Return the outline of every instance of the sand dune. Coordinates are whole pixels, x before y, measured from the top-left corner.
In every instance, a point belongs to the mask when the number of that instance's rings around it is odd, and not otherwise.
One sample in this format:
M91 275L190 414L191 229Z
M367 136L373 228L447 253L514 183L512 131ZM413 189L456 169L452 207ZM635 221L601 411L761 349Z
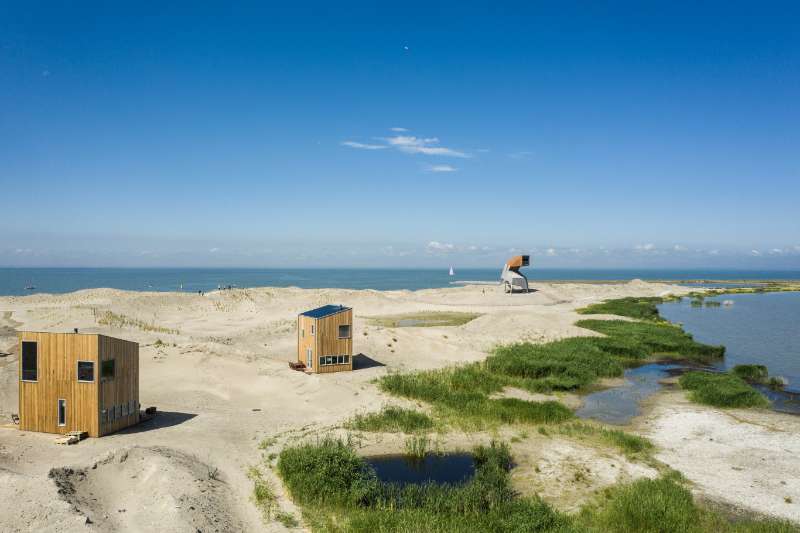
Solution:
M141 404L158 406L162 414L153 421L107 437L86 440L72 447L55 447L52 436L0 428L0 501L19 501L19 514L0 517L1 530L84 530L87 515L98 530L134 530L137 524L148 523L153 531L224 530L281 530L280 523L265 524L249 500L253 485L246 477L247 467L259 461L258 443L264 437L305 427L321 428L337 424L356 412L377 409L388 400L371 381L387 372L431 368L484 359L493 345L523 340L538 342L591 333L573 325L580 317L574 309L607 298L689 292L685 287L637 282L622 284L536 284L536 293L507 295L497 286L470 286L414 291L266 288L217 291L205 294L129 292L109 289L86 290L68 294L0 298L0 351L12 353L0 359L0 420L17 411L15 329L98 332L137 341L141 346ZM286 361L295 358L296 341L295 320L298 312L327 303L341 303L354 307L354 352L363 354L355 372L324 375L306 375L289 369ZM370 317L421 311L459 311L481 314L477 319L458 327L387 328L371 324ZM57 498L57 486L47 475L55 468L60 488L74 491ZM220 481L205 479L207 468L217 468ZM162 516L163 528L150 520L151 515Z

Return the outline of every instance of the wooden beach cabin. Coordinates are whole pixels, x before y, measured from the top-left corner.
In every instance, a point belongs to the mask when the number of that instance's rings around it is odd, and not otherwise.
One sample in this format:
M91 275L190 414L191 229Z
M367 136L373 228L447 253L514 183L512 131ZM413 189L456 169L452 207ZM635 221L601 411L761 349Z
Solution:
M91 437L99 437L139 423L139 347L137 343L97 334L22 332L19 334L20 350L19 377L19 426L21 430L63 434L74 432L85 432Z
M297 361L305 366L305 371L317 373L327 373L343 371L351 371L353 367L352 354L353 350L352 337L352 309L339 305L326 305L321 307L301 313L298 317L298 346Z

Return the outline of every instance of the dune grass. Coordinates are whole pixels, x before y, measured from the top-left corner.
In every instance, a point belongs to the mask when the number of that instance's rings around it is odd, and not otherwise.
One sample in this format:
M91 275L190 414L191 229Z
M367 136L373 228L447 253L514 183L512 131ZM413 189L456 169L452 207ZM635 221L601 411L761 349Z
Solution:
M477 313L455 312L428 311L424 312L370 317L370 323L374 325L392 328L403 327L446 327L459 326L468 323L481 315Z
M381 482L366 462L356 454L352 447L341 440L326 439L316 444L304 444L284 449L278 461L278 470L295 502L303 506L308 523L316 531L426 531L449 532L478 531L568 531L570 519L537 498L520 498L512 488L508 471L512 461L507 445L493 442L490 446L480 446L473 450L476 467L476 475L465 484L449 485L424 484L403 486Z
M735 375L727 373L717 373L694 371L683 375L679 381L681 387L689 391L689 398L697 403L726 408L743 408L747 407L760 408L767 408L770 404L769 400L762 394L753 388L741 378Z
M385 406L381 411L367 414L358 414L345 424L347 428L360 431L395 433L411 433L430 430L435 426L432 418L426 414L410 409L406 409L394 406Z
M749 364L743 365L736 365L729 371L734 375L746 381L757 383L766 383L769 378L769 373L767 367L763 365Z
M573 437L592 438L597 439L605 443L617 448L629 457L638 455L647 454L654 449L654 445L646 438L628 433L617 429L608 429L592 424L577 422L557 426L554 431L559 434Z
M316 443L300 444L284 449L278 461L278 471L294 501L302 507L306 523L315 531L390 532L528 532L573 533L583 532L638 533L700 533L711 531L726 533L798 533L798 528L790 523L773 520L729 520L721 514L698 505L676 474L655 479L642 479L632 483L608 488L578 514L571 516L561 513L537 497L523 498L511 487L509 471L513 463L507 444L493 442L488 446L479 446L472 450L477 472L472 479L460 485L442 485L430 484L401 486L378 480L374 472L347 442L328 438Z
M670 475L655 479L641 479L629 484L615 486L607 489L597 503L585 507L575 520L578 530L594 533L666 533L670 532L697 533L717 532L722 533L798 533L800 528L790 522L772 519L737 519L733 522L721 514L697 505L690 491Z
M672 298L652 297L627 297L607 301L590 305L584 308L576 310L580 314L608 314L628 317L640 320L663 321L658 312L657 305L663 303Z
M601 337L575 337L543 344L521 343L497 347L484 362L443 369L402 374L390 374L380 379L379 386L386 392L406 398L428 402L462 425L482 422L505 423L557 423L571 418L572 412L558 402L532 402L509 398L490 398L505 387L511 386L534 392L571 391L585 390L601 378L622 376L625 368L653 359L676 359L707 363L724 355L724 347L700 344L677 326L656 321L598 320L580 320L577 325L605 335Z

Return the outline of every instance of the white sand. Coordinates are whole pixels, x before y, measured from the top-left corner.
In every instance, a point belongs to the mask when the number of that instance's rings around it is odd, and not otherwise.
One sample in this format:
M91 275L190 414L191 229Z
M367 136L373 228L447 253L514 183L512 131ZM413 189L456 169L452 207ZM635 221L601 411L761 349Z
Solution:
M143 293L101 289L66 294L0 298L0 351L14 353L0 359L0 421L17 410L17 357L13 329L98 332L140 342L141 359L141 404L157 406L162 413L153 423L67 448L53 445L53 436L0 429L0 501L17 501L18 513L0 513L0 531L29 530L47 526L53 531L85 530L85 516L113 514L120 499L128 501L126 516L100 520L88 527L100 530L135 531L137 525L130 517L155 504L124 464L117 475L92 475L78 487L100 487L106 496L88 505L73 497L71 505L56 496L55 484L46 477L51 468L87 469L102 458L139 446L140 461L176 473L160 477L158 498L193 500L189 479L210 468L218 468L223 482L217 490L225 493L211 503L227 507L219 516L248 530L283 530L279 523L262 524L261 516L249 500L253 485L246 477L246 468L259 461L258 443L263 437L305 427L312 429L335 424L360 411L377 409L390 399L378 392L371 380L388 372L432 368L482 359L493 345L527 339L537 342L592 333L576 327L576 308L608 298L688 292L684 287L634 282L626 284L536 284L537 293L505 295L499 287L474 286L416 291L393 291L269 288L214 292L204 295L180 293ZM340 303L354 307L354 348L380 364L348 373L311 376L288 369L287 360L295 358L295 322L298 312L327 303ZM461 327L403 328L390 329L369 325L366 316L437 310L483 313L479 318ZM181 531L203 522L209 510L196 507L164 514L163 531ZM135 326L105 326L95 321L108 311L180 333L147 331ZM554 466L562 453L554 450L545 458ZM281 499L283 509L294 509L289 501ZM281 490L273 473L266 476ZM598 473L609 480L617 477Z

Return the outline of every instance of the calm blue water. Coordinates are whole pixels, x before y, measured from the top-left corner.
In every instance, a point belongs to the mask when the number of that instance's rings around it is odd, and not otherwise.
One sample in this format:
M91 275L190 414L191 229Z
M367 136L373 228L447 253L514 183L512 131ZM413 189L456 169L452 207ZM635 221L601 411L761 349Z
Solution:
M254 287L263 286L315 288L340 288L390 290L406 289L413 290L451 286L455 282L474 281L493 282L499 279L500 269L456 269L455 276L449 277L447 268L435 269L240 269L222 268L216 269L194 268L0 268L0 295L19 295L39 292L62 293L83 289L100 287L146 291L177 291L182 286L184 291L212 290L220 286ZM524 270L531 280L609 280L654 279L688 280L701 279L729 280L748 279L800 279L800 271L677 270L648 269L640 270L618 269L544 269L530 268ZM28 285L36 286L36 290L25 290Z
M475 475L475 465L472 455L467 453L449 453L447 454L427 454L421 459L405 455L390 455L369 457L365 458L368 464L374 469L378 479L385 482L396 483L401 485L430 483L443 484L458 484L464 482Z
M700 342L711 344L721 344L726 346L726 354L723 362L718 365L720 369L727 369L739 364L761 364L767 366L771 374L787 378L791 389L800 389L800 292L726 295L709 299L721 301L730 300L734 305L717 307L691 307L689 300L661 305L659 309L662 316L672 322L679 323Z
M785 391L776 392L760 386L756 387L771 400L773 410L800 414L800 292L787 293L774 293L727 295L706 299L719 301L730 300L733 305L717 307L691 307L689 299L659 306L660 315L674 323L679 323L700 342L726 346L725 359L715 365L719 371L741 364L762 364L768 367L770 374L786 378L789 383ZM626 424L640 412L640 402L661 388L659 381L671 374L688 368L674 365L654 363L631 369L625 371L626 384L587 395L581 408L575 412L579 417L590 418L613 424Z

